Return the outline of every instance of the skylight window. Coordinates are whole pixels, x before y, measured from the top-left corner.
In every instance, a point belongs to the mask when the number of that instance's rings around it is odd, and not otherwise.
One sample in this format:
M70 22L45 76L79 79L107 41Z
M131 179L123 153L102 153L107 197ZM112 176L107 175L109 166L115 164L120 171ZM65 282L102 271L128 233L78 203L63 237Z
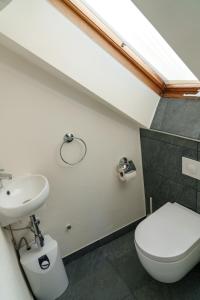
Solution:
M107 26L120 38L122 42L148 64L152 67L152 69L162 77L164 81L198 81L197 77L195 76L180 58L159 33L135 5L129 0L82 0L83 5L84 4Z

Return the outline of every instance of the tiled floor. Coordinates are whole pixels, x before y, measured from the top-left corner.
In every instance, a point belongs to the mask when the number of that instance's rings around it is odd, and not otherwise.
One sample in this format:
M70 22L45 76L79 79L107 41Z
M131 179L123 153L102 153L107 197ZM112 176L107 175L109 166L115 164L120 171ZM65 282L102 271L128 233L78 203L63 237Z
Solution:
M139 262L134 245L134 233L129 233L82 257L76 260L67 265L66 268L70 283L67 291L57 300L143 300L196 300L200 299L200 265L197 265L185 278L178 282L173 284L163 284L156 281L148 275Z

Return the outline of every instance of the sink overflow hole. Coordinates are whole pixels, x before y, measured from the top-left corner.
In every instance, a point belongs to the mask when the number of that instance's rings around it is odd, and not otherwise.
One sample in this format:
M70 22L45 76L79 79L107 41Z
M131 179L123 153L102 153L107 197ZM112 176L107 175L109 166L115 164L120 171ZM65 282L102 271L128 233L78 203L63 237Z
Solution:
M10 195L10 191L9 190L5 193L8 195Z
M30 199L28 199L24 201L23 200L22 204L26 204L28 202L32 200Z

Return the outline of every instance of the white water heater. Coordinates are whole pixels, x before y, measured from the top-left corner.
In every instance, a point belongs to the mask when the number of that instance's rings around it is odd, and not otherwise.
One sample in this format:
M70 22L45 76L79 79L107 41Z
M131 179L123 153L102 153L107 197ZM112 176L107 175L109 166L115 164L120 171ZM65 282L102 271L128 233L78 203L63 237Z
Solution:
M61 257L59 251L57 241L53 240L49 235L44 235L44 246L39 249L36 243L31 246L31 250L27 251L25 246L19 251L20 255L20 261L35 296L39 300L54 300L64 293L67 288L69 283Z

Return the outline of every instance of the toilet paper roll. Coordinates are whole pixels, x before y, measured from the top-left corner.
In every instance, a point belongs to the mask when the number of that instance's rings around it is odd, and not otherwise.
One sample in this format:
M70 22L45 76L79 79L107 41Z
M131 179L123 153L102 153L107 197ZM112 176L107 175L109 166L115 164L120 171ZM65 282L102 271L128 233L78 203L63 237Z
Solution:
M120 169L118 171L118 176L120 180L126 182L124 181L128 181L136 177L136 171L132 171L127 173L124 172L124 170Z

